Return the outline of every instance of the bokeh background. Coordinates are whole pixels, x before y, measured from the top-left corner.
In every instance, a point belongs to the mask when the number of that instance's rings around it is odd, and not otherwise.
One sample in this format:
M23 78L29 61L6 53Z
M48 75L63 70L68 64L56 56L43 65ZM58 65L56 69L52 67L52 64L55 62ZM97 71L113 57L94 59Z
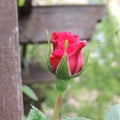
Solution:
M107 109L114 104L120 103L120 0L33 0L32 2L33 6L43 5L74 4L105 4L106 6L106 10L105 15L102 21L103 22L101 22L97 24L93 35L91 39L88 43L88 45L84 51L85 55L90 50L90 54L87 67L83 74L79 77L70 81L70 84L65 94L60 114L63 117L67 116L76 117L76 116L85 117L89 118L93 120L102 120ZM31 104L33 104L36 106L49 116L52 116L53 112L54 104L56 96L56 91L54 83L36 83L38 84L33 84L29 86L35 91L39 100L36 102L28 98ZM39 63L43 69L47 69L47 62L46 62L48 51L48 45L46 44L36 44L32 45L28 45L28 47L26 57L24 60L26 66L30 63L32 62Z

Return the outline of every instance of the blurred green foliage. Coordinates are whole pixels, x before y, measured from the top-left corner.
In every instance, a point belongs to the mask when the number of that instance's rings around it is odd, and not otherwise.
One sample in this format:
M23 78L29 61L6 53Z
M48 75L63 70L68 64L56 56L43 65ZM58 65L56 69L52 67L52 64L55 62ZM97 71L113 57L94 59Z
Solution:
M75 80L71 80L70 83L68 90L66 91L61 112L62 116L71 116L75 117L80 116L86 117L95 120L101 120L104 118L104 114L108 107L112 105L112 104L119 103L120 101L120 72L119 74L120 68L120 40L119 36L118 23L113 15L112 16L109 9L107 9L105 16L102 22L98 24L97 24L94 35L93 36L89 42L88 45L87 49L84 50L84 54L85 53L91 49L88 65L86 69L80 78L76 78ZM34 84L33 87L38 91L42 92L44 95L46 99L45 100L42 104L42 110L49 115L51 115L51 113L54 107L54 104L56 96L56 90L54 84L43 84L39 83L41 84ZM48 51L48 46L46 45L29 45L25 62L27 64L32 61L32 62L36 62L40 63L42 67L46 69L47 67L47 63L46 63Z
M18 6L20 7L24 6L25 0L18 0Z
M35 101L38 101L38 98L34 91L28 86L27 85L23 85L22 88L22 92L31 99Z

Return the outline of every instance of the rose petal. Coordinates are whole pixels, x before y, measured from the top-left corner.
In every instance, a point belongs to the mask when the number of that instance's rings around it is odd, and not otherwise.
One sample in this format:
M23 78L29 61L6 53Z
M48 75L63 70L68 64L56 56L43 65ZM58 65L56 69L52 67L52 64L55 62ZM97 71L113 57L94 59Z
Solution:
M67 50L67 54L70 56L72 56L72 54L76 54L76 51L79 50L80 51L87 43L87 41L85 40L81 41L75 43L68 46Z
M58 36L56 32L54 32L53 34L52 32L52 37L53 49L55 50L58 45Z
M62 58L64 54L64 49L63 48L59 48L55 50L52 52L52 55L59 57L61 57Z
M61 57L51 55L53 56L50 57L50 61L52 68L52 70L55 72L58 65L61 59Z
M81 40L80 39L78 35L75 35L71 32L57 32L59 33L53 32L52 35L53 48L54 50L58 47L64 47L64 44L65 40L68 40L69 44L72 44L77 42Z
M70 68L71 74L73 75L77 73L82 69L84 62L84 61L81 49L85 46L87 42L85 41L81 41L77 46L75 50L73 50L75 51L70 54L68 52L68 60Z

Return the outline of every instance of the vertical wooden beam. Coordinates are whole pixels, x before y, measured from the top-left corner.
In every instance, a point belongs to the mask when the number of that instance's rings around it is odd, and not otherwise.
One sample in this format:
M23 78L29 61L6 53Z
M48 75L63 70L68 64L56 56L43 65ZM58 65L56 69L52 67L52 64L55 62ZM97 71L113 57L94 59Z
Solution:
M18 35L18 28L17 9L17 3L16 5L17 0L0 0L0 120L23 120L23 105L22 101L21 84L21 79L20 60L19 48Z

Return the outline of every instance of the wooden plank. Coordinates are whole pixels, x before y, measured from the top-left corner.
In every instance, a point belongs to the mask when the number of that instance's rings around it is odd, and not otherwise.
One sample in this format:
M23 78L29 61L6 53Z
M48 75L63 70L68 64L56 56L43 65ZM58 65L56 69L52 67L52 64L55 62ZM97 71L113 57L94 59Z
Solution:
M18 33L18 28L17 11L17 7L16 0L9 0L11 1L5 0L1 0L0 3L0 120L23 120L23 107L21 89L21 79L20 60L20 56L18 48L19 48Z
M54 31L72 31L76 34L80 35L81 37L81 39L90 39L94 31L94 30L96 23L102 19L104 15L105 10L105 6L103 5L66 5L62 6L47 6L33 7L32 12L32 13L29 17L22 19L19 21L20 27L20 42L23 43L32 43L47 42L46 34L45 29L47 28L50 34Z
M28 84L41 82L46 83L50 82L49 83L54 81L55 80L55 76L47 70L40 68L42 67L38 64L30 64L29 67L29 71L25 72L27 71L22 71L22 77L23 83Z

